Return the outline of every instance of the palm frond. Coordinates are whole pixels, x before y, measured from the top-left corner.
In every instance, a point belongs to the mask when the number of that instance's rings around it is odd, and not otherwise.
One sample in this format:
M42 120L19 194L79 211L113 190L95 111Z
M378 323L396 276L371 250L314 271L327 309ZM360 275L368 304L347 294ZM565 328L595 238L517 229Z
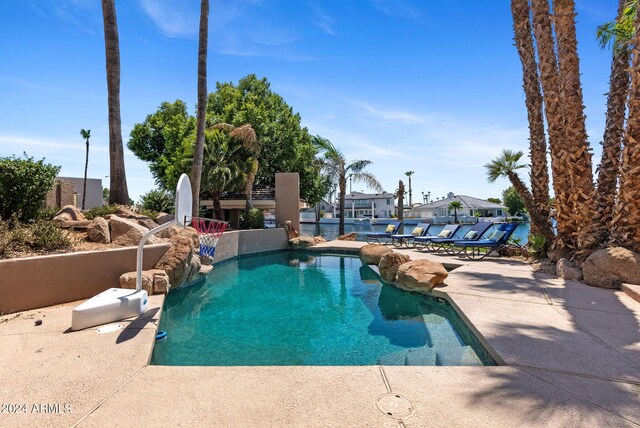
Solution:
M353 174L358 174L365 168L374 162L367 160L356 160L352 162L345 168L345 171L349 171Z
M379 181L378 181L374 175L368 172L360 171L362 172L352 174L352 179L354 183L362 182L368 187L372 189L377 192L382 192L383 188Z

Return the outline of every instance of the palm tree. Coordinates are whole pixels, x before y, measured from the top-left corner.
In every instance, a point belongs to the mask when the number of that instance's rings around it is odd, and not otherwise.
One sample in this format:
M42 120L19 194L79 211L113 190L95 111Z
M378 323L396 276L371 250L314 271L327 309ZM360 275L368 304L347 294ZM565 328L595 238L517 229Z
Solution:
M398 221L403 221L404 219L404 194L405 196L404 184L402 180L399 180L399 183L398 188L396 192L395 197L398 198L398 212L397 217Z
M525 95L525 104L528 112L531 165L530 179L531 183L531 191L534 202L541 216L549 218L549 181L547 159L547 148L544 124L543 107L543 100L540 87L540 81L533 40L529 11L528 0L512 0L511 5L516 47L522 64L523 74L523 87Z
M531 234L534 236L541 235L545 238L547 243L551 243L554 239L554 235L548 218L538 211L532 195L525 183L521 180L516 171L527 167L527 165L519 163L523 155L522 151L515 152L511 150L506 149L495 159L485 165L488 181L491 183L495 182L499 177L507 177L518 194L523 199L526 208L529 212L531 220Z
M569 155L565 137L564 118L560 100L560 87L557 61L550 17L549 4L548 0L531 0L532 19L539 63L540 79L543 92L544 111L547 121L553 183L556 205L557 236L554 241L555 247L560 253L575 248L572 233L575 229L569 204L569 196L571 192L571 181L568 174L570 167L568 163Z
M90 130L81 129L80 132L81 136L85 139L86 143L86 154L84 174L82 203L81 209L85 211L86 192L87 174L88 169L89 149Z
M453 201L448 205L448 209L454 211L454 223L456 224L458 223L457 212L458 209L462 209L463 207L460 201Z
M109 203L129 204L129 198L126 179L121 126L120 105L120 62L119 43L116 14L114 0L102 0L105 44L106 69L108 96L110 173L110 188Z
M636 42L633 46L632 54L631 83L629 95L629 112L620 169L620 182L618 195L613 218L611 231L613 243L627 248L634 251L640 251L640 228L637 220L640 215L640 175L638 171L640 167L640 43ZM636 34L640 34L640 14L637 14L635 21Z
M569 148L568 167L572 190L569 207L571 210L572 222L575 226L574 233L576 249L578 253L585 254L595 247L598 242L596 215L595 194L590 147L587 137L582 90L581 86L575 22L576 13L574 0L553 0L553 7L561 89L560 93L565 123L565 135Z
M333 182L337 181L339 189L339 207L340 211L339 218L339 235L344 235L344 216L346 185L346 178L350 173L351 179L355 182L362 182L369 187L379 192L382 192L382 186L372 174L363 170L373 162L366 160L355 160L348 164L344 155L328 140L317 135L311 138L315 146L324 151L322 159L322 167Z
M631 6L627 6L627 0L620 0L616 21L599 26L597 34L601 47L605 48L609 43L613 45L613 55L610 76L610 87L607 102L606 124L602 144L602 157L598 167L597 190L596 196L599 221L601 226L600 245L605 245L609 241L611 223L613 219L613 213L616 201L617 183L620 165L627 97L629 85L629 74L630 50L627 43L633 35L626 31Z
M192 215L197 216L199 212L199 201L205 139L206 110L207 100L207 59L209 0L201 0L198 58L197 117L196 136L196 141L190 179L192 186Z
M250 124L246 124L236 127L226 123L219 123L208 129L218 129L224 131L231 137L241 142L242 146L249 151L250 156L247 160L244 173L246 174L245 185L245 193L246 199L245 212L248 212L253 206L251 201L254 183L259 166L260 146L253 128Z
M408 177L409 181L409 207L412 208L412 184L411 177L414 173L414 171L408 171L404 174Z

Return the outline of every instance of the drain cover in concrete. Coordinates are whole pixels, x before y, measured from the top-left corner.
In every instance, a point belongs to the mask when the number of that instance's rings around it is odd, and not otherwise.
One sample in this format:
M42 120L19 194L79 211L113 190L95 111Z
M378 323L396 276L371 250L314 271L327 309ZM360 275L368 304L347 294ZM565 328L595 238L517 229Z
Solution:
M395 419L401 419L410 415L413 409L409 400L397 394L391 393L387 393L379 396L376 403L379 410L386 415Z

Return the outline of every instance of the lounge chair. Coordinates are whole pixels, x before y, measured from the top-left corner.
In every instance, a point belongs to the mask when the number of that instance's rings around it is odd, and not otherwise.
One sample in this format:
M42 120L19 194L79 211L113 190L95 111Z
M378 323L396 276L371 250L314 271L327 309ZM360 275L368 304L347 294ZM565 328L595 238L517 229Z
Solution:
M382 239L386 239L389 240L393 234L397 234L399 228L402 222L390 222L386 228L385 232L371 232L363 233L366 242L371 244L374 243L382 244L384 243L379 241Z
M395 234L391 236L391 242L394 246L399 248L405 245L408 249L411 245L415 247L414 238L424 236L428 236L431 225L430 223L418 223L417 225L411 233L412 234Z
M414 240L415 246L420 245L424 247L428 247L430 243L433 239L442 238L454 238L460 227L460 224L447 224L443 228L438 235L432 236L416 237Z
M435 238L430 240L425 246L431 251L439 251L443 250L449 254L458 254L463 248L451 246L454 242L462 240L469 241L476 241L480 240L487 230L493 226L493 223L489 221L479 221L471 227L462 238Z
M471 260L482 260L491 253L495 251L498 252L506 247L510 245L508 242L518 225L517 223L501 223L498 227L496 231L491 234L488 239L483 239L474 241L470 240L462 240L454 241L453 245L461 248L460 254L463 255Z

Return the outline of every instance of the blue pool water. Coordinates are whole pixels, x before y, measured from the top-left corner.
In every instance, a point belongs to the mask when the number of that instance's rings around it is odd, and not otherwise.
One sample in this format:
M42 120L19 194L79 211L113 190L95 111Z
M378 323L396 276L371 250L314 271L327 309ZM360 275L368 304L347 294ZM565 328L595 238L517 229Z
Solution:
M170 293L165 301L160 328L169 332L166 339L155 344L152 363L163 365L377 365L494 365L493 361L450 305L443 300L403 291L391 285L381 283L376 274L356 257L333 255L312 255L308 253L285 251L237 259L217 266L202 284Z

